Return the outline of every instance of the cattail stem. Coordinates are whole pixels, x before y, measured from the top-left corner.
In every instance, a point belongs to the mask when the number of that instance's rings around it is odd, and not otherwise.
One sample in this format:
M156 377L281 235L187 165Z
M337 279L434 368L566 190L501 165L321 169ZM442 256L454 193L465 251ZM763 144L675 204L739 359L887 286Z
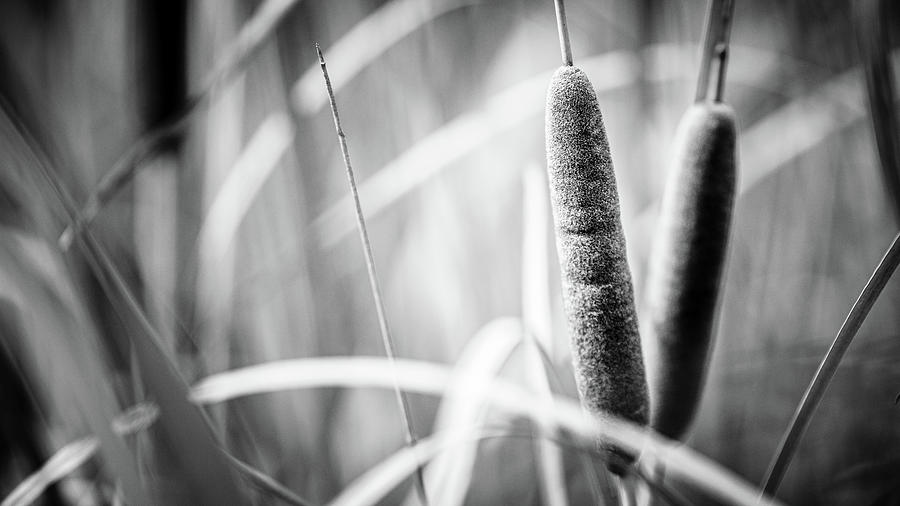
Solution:
M374 300L381 334L386 355L392 362L395 358L395 349L391 333L388 324L379 282L376 274L374 258L361 205L357 186L352 166L345 134L342 129L337 109L335 96L324 58L318 43L315 44L316 50L326 86L336 132L339 142L352 196L354 202L358 228L363 248L370 286ZM417 440L414 429L407 396L400 388L399 383L395 381L395 393L399 408L403 416L405 428L406 442L409 447L414 447ZM422 467L418 465L416 475L416 485L419 496L423 504L428 504Z
M701 62L695 97L695 102L701 102L706 100L710 83L712 62L718 59L718 68L716 73L715 92L715 99L718 103L722 101L727 62L728 47L733 16L734 0L709 0L704 30L704 43L701 54Z
M562 59L565 66L573 66L573 60L566 16L565 11L564 0L554 0L555 11Z

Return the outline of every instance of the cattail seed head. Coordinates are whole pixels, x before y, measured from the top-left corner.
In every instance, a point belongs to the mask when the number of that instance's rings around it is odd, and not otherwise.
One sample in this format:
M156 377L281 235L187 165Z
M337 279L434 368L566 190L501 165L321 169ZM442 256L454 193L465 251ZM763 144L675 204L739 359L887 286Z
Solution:
M612 414L645 425L648 419L648 397L633 297L632 281L626 258L625 241L619 214L619 201L609 147L596 95L584 71L572 66L563 66L554 74L548 93L546 113L546 145L551 196L562 276L564 300L568 321L576 380L582 404L594 415Z
M700 103L692 106L683 117L676 136L674 157L663 200L659 225L647 282L646 324L642 329L646 354L652 410L651 427L674 440L684 437L699 404L712 344L713 326L725 260L736 186L736 121L731 107L721 103Z

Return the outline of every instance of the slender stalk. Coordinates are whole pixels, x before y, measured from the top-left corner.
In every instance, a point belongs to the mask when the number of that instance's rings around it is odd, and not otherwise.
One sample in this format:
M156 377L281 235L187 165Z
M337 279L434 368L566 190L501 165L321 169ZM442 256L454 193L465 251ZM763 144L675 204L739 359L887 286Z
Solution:
M345 134L342 129L339 117L334 93L323 55L317 43L316 48L328 95L336 132L339 142L352 196L354 202L358 229L363 248L370 286L374 300L381 334L386 354L389 360L393 362L395 358L395 350L391 333L388 324L379 282L377 277L374 258L352 166ZM401 391L399 383L395 378L394 390L398 404L404 418L407 446L415 447L417 440L414 429L407 396ZM418 465L416 472L416 484L420 499L424 505L428 505L422 466Z
M566 16L565 11L564 0L554 0L555 11L562 59L565 66L573 66L573 60Z
M695 97L695 102L705 101L708 93L713 59L718 59L718 68L716 73L715 94L715 100L719 103L722 99L727 62L728 47L732 22L734 5L735 0L709 0L704 30L704 43L701 54L701 62Z
M863 289L850 311L805 393L780 443L763 483L763 492L770 497L776 492L815 410L820 402L844 355L872 307L900 262L900 233L893 241Z

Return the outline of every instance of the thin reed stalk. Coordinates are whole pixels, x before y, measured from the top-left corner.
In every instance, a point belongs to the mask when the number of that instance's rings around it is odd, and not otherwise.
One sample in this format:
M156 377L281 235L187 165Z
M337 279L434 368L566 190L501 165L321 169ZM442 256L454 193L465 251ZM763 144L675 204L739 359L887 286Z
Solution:
M393 361L396 355L393 340L387 320L383 299L376 271L374 258L360 201L345 134L342 129L334 93L323 54L316 43L316 49L328 96L336 133L338 139L355 208L358 230L363 249L370 287L375 304L379 326L385 352L389 360ZM394 391L404 422L406 442L409 447L415 447L417 440L407 397L396 384ZM416 484L419 496L423 504L427 505L428 501L424 481L423 471L420 466L416 471Z

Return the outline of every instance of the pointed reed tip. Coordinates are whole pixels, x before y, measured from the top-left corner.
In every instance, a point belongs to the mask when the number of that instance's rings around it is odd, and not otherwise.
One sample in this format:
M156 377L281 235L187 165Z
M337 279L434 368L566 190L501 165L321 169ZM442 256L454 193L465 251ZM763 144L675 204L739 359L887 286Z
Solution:
M319 63L323 65L325 64L324 59L324 57L319 44L318 42L315 42L315 47L319 61Z

